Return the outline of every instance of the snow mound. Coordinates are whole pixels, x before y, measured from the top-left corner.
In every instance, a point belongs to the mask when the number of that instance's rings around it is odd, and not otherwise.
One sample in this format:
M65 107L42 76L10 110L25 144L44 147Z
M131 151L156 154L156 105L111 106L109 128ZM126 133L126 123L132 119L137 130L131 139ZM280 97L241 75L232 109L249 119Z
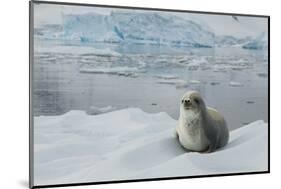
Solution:
M267 170L267 150L268 128L267 124L262 121L257 121L231 132L230 136L230 140L227 146L213 153L207 154L193 153L185 151L180 145L174 133L177 121L171 118L168 114L163 112L154 114L147 113L137 108L130 108L97 115L88 115L82 111L71 111L63 115L57 116L42 116L34 118L34 155L35 185L91 182L130 179L137 179L215 174L258 171L263 171Z

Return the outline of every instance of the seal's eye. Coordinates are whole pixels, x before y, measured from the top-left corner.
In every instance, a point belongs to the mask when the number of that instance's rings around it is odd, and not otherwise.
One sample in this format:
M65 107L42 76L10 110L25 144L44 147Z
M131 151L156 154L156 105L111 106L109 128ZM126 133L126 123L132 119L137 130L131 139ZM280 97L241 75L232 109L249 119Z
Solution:
M194 98L195 103L199 104L199 99L198 98Z
M184 103L184 100L182 98L181 103Z

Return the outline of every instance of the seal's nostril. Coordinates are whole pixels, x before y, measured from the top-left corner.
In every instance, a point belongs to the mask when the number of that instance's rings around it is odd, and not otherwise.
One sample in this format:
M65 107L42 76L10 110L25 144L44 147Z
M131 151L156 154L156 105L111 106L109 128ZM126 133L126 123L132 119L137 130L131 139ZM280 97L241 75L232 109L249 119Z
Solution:
M182 103L186 105L190 105L191 104L191 100L189 99L184 99L183 98Z

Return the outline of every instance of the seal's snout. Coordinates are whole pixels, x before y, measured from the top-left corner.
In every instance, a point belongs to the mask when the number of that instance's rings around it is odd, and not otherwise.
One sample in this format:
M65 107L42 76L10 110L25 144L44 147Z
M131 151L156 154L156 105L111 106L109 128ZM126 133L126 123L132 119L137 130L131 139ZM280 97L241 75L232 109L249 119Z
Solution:
M192 105L192 103L190 99L184 99L182 102L185 108L190 108Z

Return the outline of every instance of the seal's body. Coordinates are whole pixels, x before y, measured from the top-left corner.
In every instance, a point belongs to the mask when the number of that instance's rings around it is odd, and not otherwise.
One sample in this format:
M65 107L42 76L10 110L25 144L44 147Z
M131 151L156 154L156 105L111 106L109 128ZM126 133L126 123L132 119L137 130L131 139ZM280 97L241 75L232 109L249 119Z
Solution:
M183 147L190 151L205 152L212 152L218 148L222 147L226 145L229 139L229 132L226 123L224 119L217 110L207 107L199 93L195 91L190 91L185 94L181 100L179 121L176 130L180 142Z

